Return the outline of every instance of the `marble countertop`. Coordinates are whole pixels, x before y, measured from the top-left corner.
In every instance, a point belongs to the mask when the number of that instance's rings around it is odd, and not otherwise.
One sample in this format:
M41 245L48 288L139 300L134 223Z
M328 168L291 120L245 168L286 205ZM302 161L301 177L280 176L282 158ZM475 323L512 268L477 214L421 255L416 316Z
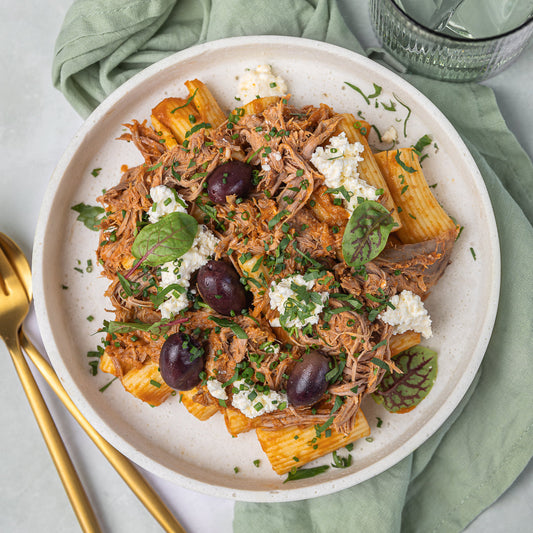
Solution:
M22 0L18 2L1 1L0 12L5 23L0 38L4 52L0 60L2 76L0 88L0 147L4 169L1 177L0 230L8 234L21 246L27 257L31 257L33 237L43 194L55 165L82 122L61 94L51 86L51 69L54 41L71 0ZM78 530L78 525L39 431L5 347L0 343L0 395L2 406L0 447L2 482L0 489L0 531L13 532L69 532ZM105 531L116 532L154 532L162 530L73 420L40 377L36 376L38 382ZM533 158L533 107L528 104L533 90L533 46L530 46L512 66L485 84L495 89L496 97L509 126L529 155ZM189 533L219 532L232 532L233 502L191 492L148 473L143 472ZM508 491L467 528L467 533L494 532L525 532L533 521L533 468L531 464ZM340 7L350 27L366 47L377 45L370 28L364 1L339 0ZM44 353L33 309L27 321L27 330L39 349Z

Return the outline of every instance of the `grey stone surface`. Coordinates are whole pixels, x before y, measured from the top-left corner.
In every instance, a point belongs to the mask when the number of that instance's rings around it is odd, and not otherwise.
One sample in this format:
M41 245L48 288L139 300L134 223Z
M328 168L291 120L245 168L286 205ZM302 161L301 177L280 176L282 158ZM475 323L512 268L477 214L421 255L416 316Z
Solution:
M0 0L0 13L3 24L0 40L3 52L0 58L1 81L0 86L0 146L2 165L0 180L0 230L12 236L30 257L40 204L51 173L81 121L60 93L52 87L50 74L55 37L71 0L50 0L46 2ZM0 486L0 531L55 533L78 531L78 525L42 439L4 345L0 343L0 401L3 407L0 411L0 468L2 479ZM142 533L161 531L159 527L68 414L38 375L38 381L100 519L104 531ZM510 127L529 154L533 156L533 137L531 130L533 107L529 105L532 90L533 52L531 46L522 57L505 72L487 82L494 90ZM150 474L145 474L190 533L214 532L231 533L233 502L200 495L173 485ZM467 529L468 533L516 531L525 533L527 524L533 523L533 469L531 465L505 494ZM339 4L351 27L366 47L376 44L367 19L366 1L339 0ZM27 322L30 336L42 350L33 310Z

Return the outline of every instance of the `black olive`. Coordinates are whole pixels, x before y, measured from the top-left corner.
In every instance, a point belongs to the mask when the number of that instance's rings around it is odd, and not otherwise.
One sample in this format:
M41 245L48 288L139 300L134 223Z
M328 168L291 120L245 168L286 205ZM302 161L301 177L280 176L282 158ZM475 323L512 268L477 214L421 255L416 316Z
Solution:
M201 296L206 303L217 312L223 315L230 316L232 311L236 314L240 314L242 310L246 309L248 305L248 301L247 294L244 287L240 281L239 275L233 266L228 262L220 260L211 260L200 268L197 275L197 286Z
M328 388L328 383L326 379L326 375L329 370L329 362L327 357L318 351L314 350L303 356L302 360L297 362L290 373L286 389L289 403L296 407L301 406L310 406L314 404L321 398Z
M200 383L201 379L199 375L203 369L205 361L204 356L204 350L188 335L180 333L170 335L163 345L160 353L159 366L161 375L166 384L175 389L184 391L192 389Z
M228 161L213 170L207 179L207 190L210 200L217 204L221 204L226 202L226 197L230 195L236 195L237 197L244 198L249 195L252 185L252 166L243 162L237 161Z

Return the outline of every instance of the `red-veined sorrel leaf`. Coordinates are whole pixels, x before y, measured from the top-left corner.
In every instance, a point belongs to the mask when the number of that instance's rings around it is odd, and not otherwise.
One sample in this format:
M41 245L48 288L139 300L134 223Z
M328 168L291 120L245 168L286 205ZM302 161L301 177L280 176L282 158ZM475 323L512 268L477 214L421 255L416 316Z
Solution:
M372 396L378 403L382 403L389 412L404 412L417 406L430 392L437 374L437 353L425 347L418 345L402 352L393 361L401 370L403 374L387 372L376 391Z
M393 219L388 210L379 203L374 201L367 200L360 203L353 212L347 225L344 233L342 245L342 251L345 262L349 265L357 269L379 255L385 246L389 235L395 224Z

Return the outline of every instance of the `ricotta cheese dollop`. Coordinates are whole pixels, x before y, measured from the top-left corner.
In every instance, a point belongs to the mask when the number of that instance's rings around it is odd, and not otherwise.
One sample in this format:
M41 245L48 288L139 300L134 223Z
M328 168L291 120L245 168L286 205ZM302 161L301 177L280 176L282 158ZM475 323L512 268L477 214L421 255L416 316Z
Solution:
M287 394L271 390L267 393L257 390L254 386L249 384L244 380L238 380L233 383L233 389L234 393L232 399L232 406L241 411L247 418L252 418L281 409L284 409L287 405Z
M206 383L207 388L209 392L214 398L222 400L228 400L228 395L223 387L221 382L215 379L209 379Z
M151 223L156 223L165 215L175 212L187 213L187 205L183 198L173 189L162 185L150 188L150 196L153 202L152 208L148 212L149 219Z
M409 330L421 333L425 339L432 337L431 323L431 319L420 297L412 292L405 290L398 295L398 293L390 298L390 302L396 309L388 308L378 316L383 322L394 326L394 334L403 333Z
M358 164L364 159L360 156L364 150L364 146L358 142L350 144L344 132L342 133L329 139L329 144L325 147L317 147L311 158L312 163L325 178L325 184L331 189L337 189L343 187L351 196L348 202L340 192L334 193L335 197L344 199L346 208L352 213L357 205L357 196L370 200L377 200L379 196L375 193L377 189L359 177Z
M258 97L279 96L283 96L287 94L287 83L283 78L274 74L271 66L267 64L257 66L255 69L247 69L243 75L239 77L238 90L238 96L244 104Z
M200 225L196 236L190 249L180 258L174 261L164 263L161 268L161 280L160 287L165 288L171 285L176 284L182 288L170 292L165 301L160 305L159 309L163 318L170 318L187 307L189 302L186 293L192 273L208 262L209 258L213 255L219 240L205 225Z
M284 318L284 326L287 328L296 327L301 328L307 325L318 324L319 316L329 298L329 292L314 292L312 297L310 292L315 285L315 279L307 280L300 274L296 274L272 283L269 289L270 307L276 310L280 313L280 317ZM306 294L307 300L301 298L293 288L293 283L298 288L304 288ZM282 327L279 317L269 321L273 327Z

